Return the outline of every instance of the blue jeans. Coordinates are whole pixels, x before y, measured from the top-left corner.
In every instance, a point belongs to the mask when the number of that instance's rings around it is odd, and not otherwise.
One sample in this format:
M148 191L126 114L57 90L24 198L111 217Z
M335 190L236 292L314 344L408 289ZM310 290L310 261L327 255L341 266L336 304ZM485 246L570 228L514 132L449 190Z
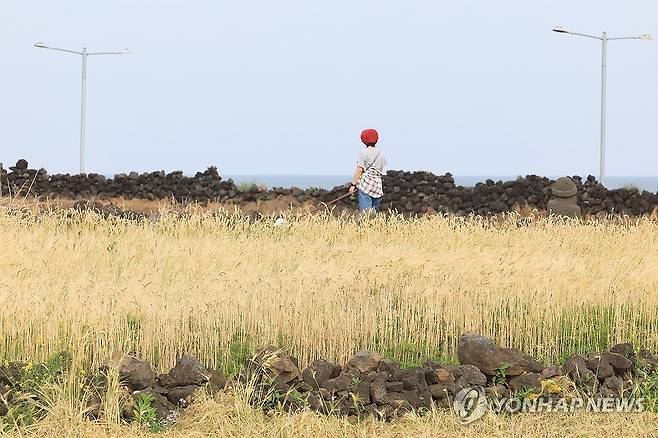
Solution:
M359 208L360 212L362 212L369 208L379 212L380 209L381 197L375 198L363 192L359 188L358 193Z

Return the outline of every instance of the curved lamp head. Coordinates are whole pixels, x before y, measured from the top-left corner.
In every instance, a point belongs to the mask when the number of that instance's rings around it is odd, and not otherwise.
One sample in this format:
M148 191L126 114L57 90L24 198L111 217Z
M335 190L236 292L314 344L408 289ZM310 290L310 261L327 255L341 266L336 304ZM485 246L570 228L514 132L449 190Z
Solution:
M645 40L649 40L648 41L655 39L649 34L643 34L639 36L639 39Z
M554 32L560 33L564 33L568 34L571 33L567 28L560 26L555 26L553 29Z
M33 45L36 47L42 48L46 48L47 47L45 43L41 42L37 42Z

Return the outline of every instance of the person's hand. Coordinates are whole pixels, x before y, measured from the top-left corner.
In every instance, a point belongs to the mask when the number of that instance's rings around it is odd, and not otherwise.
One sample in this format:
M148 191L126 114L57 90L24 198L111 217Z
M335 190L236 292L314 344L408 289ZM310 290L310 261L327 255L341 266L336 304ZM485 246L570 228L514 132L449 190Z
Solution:
M356 186L355 184L351 184L350 188L349 189L349 193L354 193L356 190Z

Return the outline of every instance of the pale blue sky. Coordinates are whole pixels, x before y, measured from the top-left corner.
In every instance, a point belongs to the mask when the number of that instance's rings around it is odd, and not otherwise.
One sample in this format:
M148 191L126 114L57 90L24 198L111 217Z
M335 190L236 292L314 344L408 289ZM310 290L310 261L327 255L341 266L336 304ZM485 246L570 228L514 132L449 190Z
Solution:
M611 37L658 32L658 1L601 0L502 1L480 0L440 1L435 0L229 1L158 0L64 1L4 0L0 13L0 161L10 164L22 157L53 172L77 172L78 165L80 77L80 57L31 47L37 40L61 47L99 49L130 47L133 55L90 57L88 65L87 171L109 173L131 170L181 169L189 173L213 164L226 174L344 174L351 173L360 144L358 137L362 128L376 127L391 168L420 169L465 175L568 174L598 174L600 79L600 42L552 33L552 26L560 24L585 33L609 32ZM611 41L609 51L608 175L658 176L658 159L658 41Z

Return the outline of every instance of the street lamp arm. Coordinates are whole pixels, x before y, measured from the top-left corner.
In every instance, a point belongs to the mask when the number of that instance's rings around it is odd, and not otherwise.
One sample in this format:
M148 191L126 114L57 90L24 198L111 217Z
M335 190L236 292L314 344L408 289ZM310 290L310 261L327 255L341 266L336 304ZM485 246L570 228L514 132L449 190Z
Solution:
M134 53L130 50L126 49L117 51L97 52L90 52L86 54L88 55L117 55L126 54L130 54Z
M53 50L59 51L76 54L79 55L83 55L83 53L78 51L66 49L51 47L44 45L41 43L37 43L33 45L38 48L48 49Z
M630 40L643 39L647 39L640 36L634 36L630 37L613 37L607 39L609 40Z
M585 37L599 40L603 40L603 38L602 37L585 34L578 33L572 32L568 32L568 34L572 35Z

